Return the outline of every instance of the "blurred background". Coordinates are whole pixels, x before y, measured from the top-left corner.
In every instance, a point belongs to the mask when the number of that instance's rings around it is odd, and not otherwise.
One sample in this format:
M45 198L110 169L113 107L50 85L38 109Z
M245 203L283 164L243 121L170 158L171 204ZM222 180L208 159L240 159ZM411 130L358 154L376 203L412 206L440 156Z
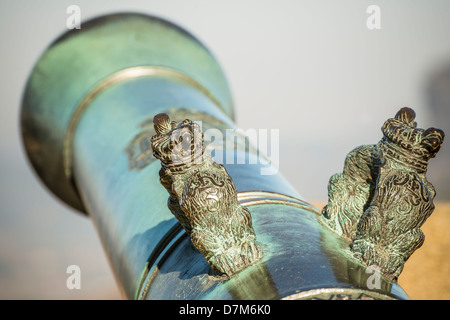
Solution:
M395 1L333 0L300 1L296 0L226 0L64 1L1 0L0 5L0 68L1 72L0 146L0 299L122 299L93 225L89 219L73 211L50 194L37 178L28 163L21 142L19 120L21 98L28 75L40 55L53 40L66 30L67 7L76 3L81 10L82 22L97 16L117 12L141 12L165 18L187 29L208 47L220 62L229 81L234 98L237 124L242 129L280 129L280 170L307 201L323 207L327 200L327 184L330 176L342 170L345 155L357 145L376 143L381 137L381 124L405 105L415 109L419 127L437 126L450 134L450 2L446 0L399 0ZM399 282L413 299L450 299L450 243L447 230L450 226L450 148L447 140L438 156L430 161L428 179L437 189L436 210L422 228L426 235L426 242L407 263ZM67 267L73 264L81 267L81 290L67 290ZM380 7L380 29L368 29L367 22L371 15L366 11L371 4Z

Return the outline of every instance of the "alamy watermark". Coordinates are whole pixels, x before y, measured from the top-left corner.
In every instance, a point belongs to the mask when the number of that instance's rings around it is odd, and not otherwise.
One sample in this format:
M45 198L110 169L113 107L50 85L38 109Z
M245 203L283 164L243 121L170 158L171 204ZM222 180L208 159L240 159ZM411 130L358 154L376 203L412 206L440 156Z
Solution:
M201 164L202 160L200 148L205 145L205 152L210 153L216 163L223 164L235 164L258 165L261 175L273 175L278 173L280 156L279 145L279 129L226 129L220 130L213 127L202 131L202 121L195 121L194 123L199 126L200 130L187 131L185 130L174 130L170 135L170 149L170 160L172 164L179 165Z
M381 8L377 5L371 5L366 8L366 13L371 15L369 15L366 21L366 25L369 30L377 30L381 29ZM66 13L69 15L66 20L66 27L69 29L81 29L81 8L77 5L69 5L66 9Z
M69 29L81 29L81 10L79 6L77 5L71 5L66 8L66 13L69 15L66 20L66 27Z
M79 266L77 265L69 265L66 270L66 273L71 275L67 278L66 283L66 285L69 290L77 289L81 289L81 270Z
M371 290L376 289L381 289L381 273L380 268L376 265L372 265L367 268L365 272L372 274L368 278L366 282L367 287Z
M367 7L366 11L369 15L370 14L366 21L366 25L369 30L377 30L381 29L381 10L379 6L377 5L371 5Z

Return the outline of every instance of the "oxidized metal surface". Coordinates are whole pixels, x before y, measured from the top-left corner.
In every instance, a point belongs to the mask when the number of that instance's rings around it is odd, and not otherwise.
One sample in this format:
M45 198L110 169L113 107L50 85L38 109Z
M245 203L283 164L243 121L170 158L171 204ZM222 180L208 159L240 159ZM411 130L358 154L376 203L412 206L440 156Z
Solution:
M323 209L322 221L338 234L350 240L354 238L356 233L357 224L362 214L366 210L367 205L374 193L379 166L381 161L378 149L373 145L365 145L356 148L349 153L346 157L343 172L333 175L330 179L328 186L328 203Z
M161 161L160 181L169 193L168 207L186 231L195 247L201 252L214 271L230 276L261 259L263 254L261 247L256 241L256 237L252 225L252 219L249 210L239 205L237 199L237 192L232 180L223 166L214 162L210 154L206 152L203 143L203 136L199 125L187 119L178 124L170 119L166 113L155 115L154 126L156 132L151 141L155 157Z
M283 300L395 300L390 297L373 291L369 291L350 289L341 289L328 288L326 289L319 289L301 292L292 295L287 297L283 298Z
M69 32L54 42L37 63L27 85L22 110L22 126L25 145L32 164L45 184L61 199L70 205L89 214L98 232L123 295L128 298L147 299L287 299L319 298L344 299L387 298L408 299L401 287L386 276L380 275L379 286L373 289L367 288L371 275L363 261L356 260L349 246L349 239L337 234L321 223L320 210L306 203L279 171L273 170L271 175L262 175L261 167L275 168L258 149L243 142L228 145L236 136L227 136L226 130L235 128L231 95L221 68L205 47L188 33L173 24L156 18L133 14L120 14L100 18L83 24L83 29ZM348 166L348 176L361 175L358 183L370 176L368 185L361 184L363 199L373 198L376 189L377 155L369 148L356 151ZM181 136L188 131L193 147L193 166L175 166L172 158L164 160L170 141L167 136L174 128ZM253 159L255 163L224 162L223 166L213 162L208 153L208 142L202 143L189 133L198 130L193 123L201 123L204 129L215 129L224 140L214 142L214 148L227 159ZM163 118L152 119L159 113L166 113L180 125ZM342 230L351 235L357 231L352 222ZM437 131L426 133L431 148ZM154 157L151 143L152 135L159 146ZM233 245L217 250L215 245L227 242ZM172 213L167 206L167 190L170 195ZM182 147L175 154L186 160ZM233 276L217 277L217 270ZM357 212L368 209L362 204ZM157 158L163 160L162 170ZM358 212L351 220L358 220Z
M264 257L254 264L237 273L227 280L211 276L210 269L204 258L195 248L183 229L175 233L166 248L155 260L153 267L142 279L141 289L137 294L138 299L245 299L321 299L351 297L355 299L408 299L407 295L399 285L380 275L378 287L371 289L366 286L373 274L367 272L367 268L352 257L347 241L330 230L319 222L319 210L304 202L273 193L254 191L238 195L241 204L246 206L252 214L253 225L258 241L264 250ZM268 201L262 201L265 196Z
M149 134L154 131L152 121L155 114L169 110L171 118L181 121L186 118L202 122L204 128L233 128L233 123L206 97L192 88L166 78L148 77L141 78L119 83L106 90L93 101L80 120L74 138L74 175L85 203L102 239L112 265L127 297L134 298L139 288L145 288L147 282L141 282L141 278L152 275L152 270L160 259L160 253L166 251L168 245L180 229L175 228L179 223L167 207L168 192L159 182L160 163L150 154L151 146ZM239 192L261 189L296 196L292 188L282 179L281 174L261 176L258 165L226 164L224 165ZM169 91L170 95L157 96L162 91ZM209 266L200 253L208 274ZM243 149L248 154L252 153L253 148ZM130 149L135 151L130 162Z
M218 106L220 110L224 110L223 106L215 98L210 92L195 80L179 71L167 67L155 66L140 66L136 67L126 68L111 75L104 79L99 83L87 94L83 98L74 110L68 124L63 143L63 162L64 170L67 180L72 181L72 152L73 136L80 118L83 114L86 108L88 108L93 100L106 89L118 83L135 79L141 77L163 77L171 79L176 79L196 89L201 92Z
M424 233L419 229L434 210L433 199L435 195L434 187L427 180L425 175L429 159L434 157L443 143L444 133L441 129L431 128L425 130L418 128L415 120L415 112L409 108L402 108L395 117L387 120L382 127L383 137L378 144L358 147L347 155L343 173L336 174L329 181L329 202L324 208L321 220L333 230L345 238L352 240L351 250L355 258L370 266L377 266L388 278L396 280L402 271L404 264L414 251L424 243Z
M76 183L72 177L73 165L73 136L78 122L93 101L118 83L132 81L133 78L158 77L162 76L183 82L212 99L216 105L220 105L226 115L233 119L233 105L227 82L221 69L214 57L195 37L172 23L159 18L141 14L124 13L109 15L83 22L83 29L67 31L52 43L39 59L29 77L23 97L21 115L21 126L24 145L28 157L35 171L47 187L58 197L67 204L82 212L87 212L78 193Z

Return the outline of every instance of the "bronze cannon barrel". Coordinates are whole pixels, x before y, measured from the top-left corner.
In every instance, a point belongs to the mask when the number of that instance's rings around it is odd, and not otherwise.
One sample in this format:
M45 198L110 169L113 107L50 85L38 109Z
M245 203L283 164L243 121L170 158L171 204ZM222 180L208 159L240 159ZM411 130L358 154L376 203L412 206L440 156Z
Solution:
M348 242L320 222L321 211L305 201L257 147L250 145L236 129L231 95L225 76L212 54L196 39L178 26L158 18L137 14L115 14L84 22L82 29L69 31L56 40L42 55L30 75L24 95L21 118L24 145L31 164L47 188L64 202L93 220L124 297L132 299L408 299L407 295L397 283L381 274L378 288L368 286L373 273L367 266L352 258ZM189 235L168 208L168 194L160 182L161 163L155 158L151 139L155 135L154 116L162 113L179 122L189 119L199 124L215 158L222 161L236 188L239 205L249 209L256 240L262 246L263 258L227 278L217 276L191 241ZM231 138L233 148L227 147Z

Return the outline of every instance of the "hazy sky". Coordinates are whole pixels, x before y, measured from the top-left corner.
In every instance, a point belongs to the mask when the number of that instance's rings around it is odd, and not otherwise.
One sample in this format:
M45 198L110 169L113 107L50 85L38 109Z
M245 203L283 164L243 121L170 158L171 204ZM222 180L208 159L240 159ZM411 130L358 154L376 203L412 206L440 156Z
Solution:
M381 137L380 126L403 106L415 108L419 127L438 126L449 132L450 52L450 1L418 1L407 0L389 1L330 1L182 0L147 0L143 1L77 1L83 21L92 17L114 12L141 12L163 17L187 29L205 44L219 60L229 81L234 99L238 126L243 128L280 129L280 169L307 201L327 201L327 181L331 175L341 170L346 153L358 145L376 143ZM119 298L112 275L95 231L90 220L72 211L48 193L31 170L22 150L18 120L21 97L27 77L39 56L54 39L66 30L67 8L73 1L13 1L1 0L0 5L1 68L3 75L0 88L2 99L0 110L0 299L28 299ZM430 162L429 180L437 187L439 199L450 199L449 153L445 144L439 156ZM68 290L66 286L66 267L72 264L80 265L82 272L82 290ZM369 30L366 23L369 16L365 9L374 4L381 9L381 29ZM433 107L442 111L431 112Z

